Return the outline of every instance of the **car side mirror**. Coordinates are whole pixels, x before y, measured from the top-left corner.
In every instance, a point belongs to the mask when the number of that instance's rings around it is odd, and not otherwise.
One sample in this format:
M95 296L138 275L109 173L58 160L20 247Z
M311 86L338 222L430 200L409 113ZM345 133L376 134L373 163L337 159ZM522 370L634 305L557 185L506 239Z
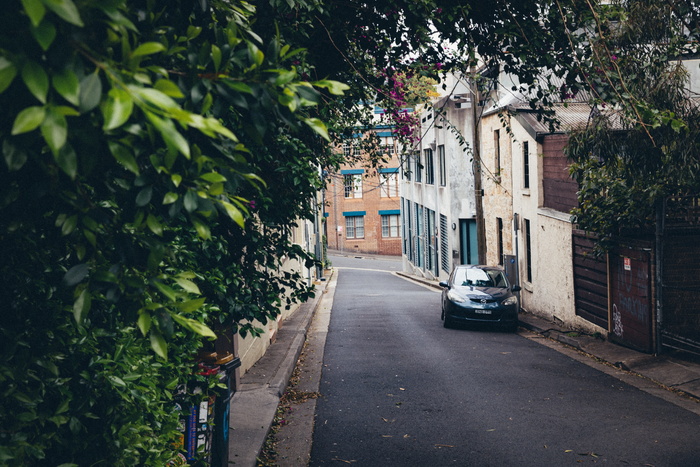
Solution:
M440 281L439 284L439 286L445 288L449 288L448 282L444 281Z
M522 288L518 285L513 285L511 289L513 293L514 292L519 292L521 289Z

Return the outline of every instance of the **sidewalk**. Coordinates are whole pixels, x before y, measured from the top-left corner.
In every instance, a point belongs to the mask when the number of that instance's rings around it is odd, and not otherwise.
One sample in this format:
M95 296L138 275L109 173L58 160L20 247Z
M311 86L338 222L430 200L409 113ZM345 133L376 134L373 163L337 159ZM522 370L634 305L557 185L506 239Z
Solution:
M229 465L253 467L270 430L282 395L293 372L302 350L311 321L330 280L329 276L326 280L317 285L315 297L304 303L286 320L282 323L275 340L261 359L240 378L240 384L231 401L230 411L229 452Z
M263 357L241 378L241 383L231 402L229 457L229 465L255 467L257 457L264 443L275 416L280 399L290 378L303 347L310 324L330 281L321 282L315 298L301 305L293 315L283 323L274 342ZM519 318L521 327L586 353L608 364L648 379L654 383L695 398L700 399L700 363L668 355L657 356L641 353L595 337L567 330L529 313L520 313ZM399 276L439 289L438 283L399 272Z

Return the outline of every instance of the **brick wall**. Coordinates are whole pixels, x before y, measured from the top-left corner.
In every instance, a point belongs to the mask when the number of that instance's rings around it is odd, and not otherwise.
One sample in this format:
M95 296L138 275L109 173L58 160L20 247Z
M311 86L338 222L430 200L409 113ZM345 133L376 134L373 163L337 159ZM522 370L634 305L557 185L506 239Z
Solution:
M381 216L378 211L395 210L400 210L400 198L398 194L394 197L381 197L380 176L374 171L365 170L362 180L362 198L345 198L344 191L343 169L352 168L344 165L339 172L332 174L325 191L326 209L327 216L325 230L327 237L328 248L345 252L349 252L386 255L401 255L401 230L400 221L397 230L397 237L386 238L382 236ZM364 210L364 238L346 238L346 228L344 212L356 212ZM398 161L389 163L386 167L398 167Z

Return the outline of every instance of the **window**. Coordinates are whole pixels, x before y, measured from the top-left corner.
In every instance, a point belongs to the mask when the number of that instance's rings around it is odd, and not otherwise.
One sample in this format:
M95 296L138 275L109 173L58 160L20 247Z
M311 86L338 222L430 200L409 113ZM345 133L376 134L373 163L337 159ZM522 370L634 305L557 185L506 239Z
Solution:
M446 169L445 152L445 148L443 144L438 147L438 160L439 182L439 186L446 186Z
M503 243L503 222L502 218L497 218L497 233L498 251L498 264L503 265L504 246Z
M526 274L527 282L532 282L532 260L531 237L531 229L530 220L524 218L525 228L525 238L526 246L525 244L526 256Z
M344 174L344 188L345 198L362 198L362 174Z
M382 138L382 152L385 154L394 154L395 151L393 139L392 137L385 137L387 138Z
M495 169L495 176L500 184L501 161L500 146L500 130L494 130L494 147Z
M449 273L450 271L449 241L448 232L448 224L447 217L440 213L440 252L441 266L442 270Z
M434 184L434 162L433 153L432 149L424 149L425 163L425 184Z
M414 212L415 216L415 226L416 248L416 261L415 263L419 268L423 268L424 264L424 241L425 243L424 234L424 207L414 202L415 210Z
M435 220L435 211L425 208L426 214L426 226L427 260L426 269L429 270L437 275L437 242Z
M346 238L356 238L354 239L364 238L364 216L349 216L345 218L346 222Z
M347 142L347 141L343 143L343 151L345 157L356 156L360 156L361 152L360 141L356 140L352 142Z
M524 186L525 190L530 188L530 175L529 152L529 142L525 141L523 144L523 166Z
M393 214L389 215L381 215L382 237L387 238L395 237L399 237L399 214Z
M380 172L380 182L381 186L380 195L382 197L398 197L398 185L397 172Z
M415 181L419 183L422 182L422 173L423 165L421 161L421 156L419 151L416 151L414 156L415 166L414 175L415 173Z

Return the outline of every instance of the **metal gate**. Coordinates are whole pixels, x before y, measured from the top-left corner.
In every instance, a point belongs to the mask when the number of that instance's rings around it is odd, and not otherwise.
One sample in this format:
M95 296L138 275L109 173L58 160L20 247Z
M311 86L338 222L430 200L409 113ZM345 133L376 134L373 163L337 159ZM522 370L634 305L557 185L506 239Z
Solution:
M618 246L611 251L608 257L610 270L610 304L612 313L612 324L609 336L610 340L643 352L651 353L654 349L653 333L654 299L652 287L651 260L651 244L645 243L637 243L633 245L623 244Z
M660 325L660 335L662 347L684 351L700 355L700 199L696 197L676 197L666 200L664 217L665 221L663 236L663 257L662 303Z

